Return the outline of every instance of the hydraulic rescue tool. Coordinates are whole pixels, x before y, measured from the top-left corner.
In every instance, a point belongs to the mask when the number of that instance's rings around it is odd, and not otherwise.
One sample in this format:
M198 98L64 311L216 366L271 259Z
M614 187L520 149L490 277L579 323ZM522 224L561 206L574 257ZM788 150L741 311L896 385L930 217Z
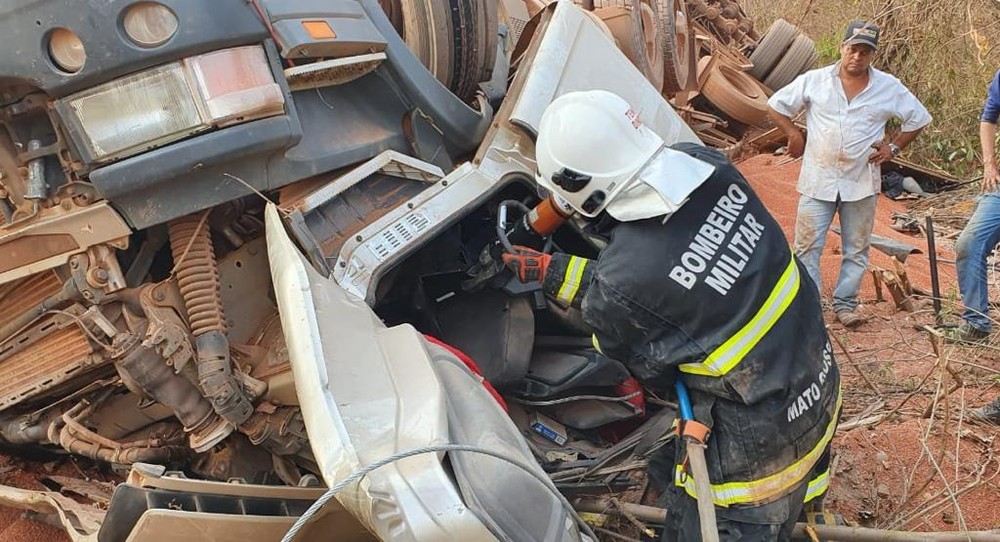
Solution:
M498 205L496 231L498 239L484 247L479 255L477 264L469 271L470 278L463 283L463 289L467 291L475 291L500 274L504 268L502 257L503 252L516 253L515 245L533 247L548 253L551 249L551 235L572 216L573 210L559 195L553 194L544 199L533 208L529 208L522 202L514 200L504 200ZM524 284L512 279L502 287L513 294L535 292L536 306L543 309L545 300L541 297L540 283ZM521 218L512 222L509 219L511 207L523 212Z

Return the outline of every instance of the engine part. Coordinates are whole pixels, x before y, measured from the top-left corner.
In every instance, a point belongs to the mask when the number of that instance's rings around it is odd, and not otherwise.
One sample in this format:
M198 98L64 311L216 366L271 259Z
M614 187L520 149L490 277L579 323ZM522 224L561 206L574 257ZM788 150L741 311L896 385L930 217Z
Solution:
M119 442L105 438L84 427L80 421L86 418L95 408L94 404L86 400L81 401L62 415L60 419L49 426L48 436L50 440L57 442L67 451L97 460L120 464L130 464L138 462L151 463L168 463L188 457L191 451L188 447L171 443L168 438L163 440L154 438L131 442Z
M155 347L156 351L165 359L167 365L173 367L175 372L180 372L193 355L193 348L189 340L188 331L177 311L183 310L182 301L174 305L170 302L179 297L173 281L166 281L155 285L148 285L140 290L139 301L148 322L145 333L144 345Z
M37 444L46 442L48 429L51 424L61 418L68 406L62 406L40 413L33 413L0 421L0 434L5 442L13 444Z
M194 336L199 337L211 332L226 332L225 321L222 307L217 265L212 242L204 216L190 215L172 221L169 225L169 233L174 263L174 272L187 308L189 325Z
M5 254L0 260L0 283L5 283L65 264L75 255L87 248L100 244L107 244L120 249L126 249L131 229L107 202L101 201L81 207L74 206L75 198L67 198L62 201L68 207L58 206L50 207L42 210L38 219L26 222L8 224L0 229L0 253Z
M174 262L174 269L180 291L187 309L189 325L195 338L199 381L203 394L211 401L213 409L229 423L238 426L249 418L254 408L232 373L228 341L220 291L218 269L211 238L206 221L207 215L189 215L172 221L168 226Z
M190 445L195 451L202 452L212 447L230 434L234 428L217 416L209 402L189 380L173 372L158 352L140 342L147 329L147 324L140 320L134 333L123 333L116 338L116 366L126 386L170 408L184 426L184 430L190 434Z
M266 403L263 407L271 412L257 411L241 426L241 430L250 440L254 445L262 445L275 454L280 456L296 454L303 450L308 451L308 442L301 411L296 407L275 407Z
M260 237L244 243L237 249L229 253L218 262L222 299L226 312L230 315L227 319L227 336L231 345L243 345L252 342L255 334L265 322L274 316L277 310L270 291L272 282L267 257L267 248L264 238ZM240 316L232 319L233 313Z
M107 303L116 299L116 293L126 287L125 277L119 265L113 249L105 243L89 247L84 253L73 255L69 260L69 265L71 276L71 281L78 292L77 298L81 298L91 304L99 305Z
M34 158L28 162L28 177L25 195L25 199L34 200L35 210L37 211L41 201L47 199L48 195L48 189L45 178L44 158ZM38 139L31 139L28 144L28 149L29 153L34 153L43 147Z
M221 480L239 480L249 484L282 483L274 471L274 461L271 454L266 449L253 445L247 437L237 433L207 453L201 454L193 460L190 468L191 472L208 479Z

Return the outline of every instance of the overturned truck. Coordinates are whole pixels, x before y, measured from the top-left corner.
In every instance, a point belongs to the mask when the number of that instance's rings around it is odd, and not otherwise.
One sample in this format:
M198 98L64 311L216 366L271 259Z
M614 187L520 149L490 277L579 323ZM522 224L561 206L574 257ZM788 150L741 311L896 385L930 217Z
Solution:
M483 456L438 451L400 459L345 489L299 532L298 539L335 531L338 540L577 539L583 535L564 502L539 477L534 452L483 379L523 404L553 406L551 414L585 428L643 414L624 367L594 352L576 318L546 303L539 293L516 288L490 253L514 212L544 200L534 182L533 137L544 106L563 92L601 87L623 95L667 142L698 139L588 15L570 2L557 2L524 27L523 6L476 0L376 0L159 2L92 1L70 8L55 0L0 7L0 31L7 47L0 55L0 435L7 444L68 452L111 464L128 474L102 518L51 496L0 491L0 502L48 511L60 517L75 540L275 540L327 488L374 461L423 447L456 443L501 452L522 467ZM603 240L583 223L571 221L557 230L547 245L594 256Z

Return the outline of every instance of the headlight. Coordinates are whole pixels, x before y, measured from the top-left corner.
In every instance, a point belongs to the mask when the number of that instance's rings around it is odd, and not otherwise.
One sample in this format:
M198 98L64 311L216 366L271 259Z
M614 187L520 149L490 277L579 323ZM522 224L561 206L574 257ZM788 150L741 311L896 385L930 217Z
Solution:
M117 80L74 96L68 103L82 126L94 156L98 158L114 157L135 150L140 146L151 147L180 138L207 127L202 121L198 106L185 78L183 66L179 62Z
M127 35L138 45L145 47L156 47L168 41L174 34L178 27L178 20L172 11L164 5L153 2L141 2L130 7L125 14L123 24Z
M82 141L95 161L103 162L131 155L175 141L200 131L283 113L284 99L280 88L274 81L263 49L257 45L214 52L140 72L65 98L59 111L71 115L70 122L78 126Z
M280 87L275 83L263 50L259 47L244 47L205 54L187 60L206 104L209 116L217 126L282 113L284 101Z

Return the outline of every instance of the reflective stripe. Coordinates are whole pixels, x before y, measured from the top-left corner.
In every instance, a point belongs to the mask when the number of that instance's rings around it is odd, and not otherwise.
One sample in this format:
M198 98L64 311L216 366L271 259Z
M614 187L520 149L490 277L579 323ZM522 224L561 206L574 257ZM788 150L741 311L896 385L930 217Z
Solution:
M557 299L571 305L580 287L585 268L587 264L587 260L576 256L572 256L567 266L562 284L557 295Z
M820 496L828 489L829 481L829 469L828 469L809 482L807 492L804 498L804 502L806 503Z
M793 257L769 296L754 317L736 333L711 353L703 362L679 365L679 369L683 372L707 376L723 376L733 369L770 330L785 311L797 294L800 284L800 276L794 257Z
M713 498L715 506L726 507L736 504L751 504L768 502L788 492L797 484L804 480L820 458L834 435L841 406L842 395L838 386L836 407L825 433L815 447L794 463L781 471L761 479L744 482L732 482L720 484L712 484ZM688 476L679 464L675 472L675 484L684 488L689 495L696 498L693 477Z
M599 353L603 355L604 355L604 353L600 346L598 339L596 335L597 334L592 334L592 344L595 350Z

